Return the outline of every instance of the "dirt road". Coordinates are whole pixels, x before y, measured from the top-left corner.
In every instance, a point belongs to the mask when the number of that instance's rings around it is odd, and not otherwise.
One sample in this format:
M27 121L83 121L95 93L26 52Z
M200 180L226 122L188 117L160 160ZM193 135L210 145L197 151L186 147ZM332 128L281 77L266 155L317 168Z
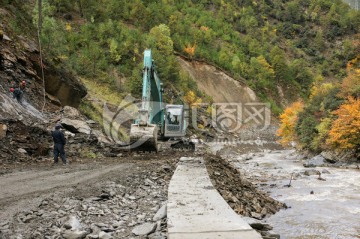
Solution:
M161 205L167 200L167 186L173 171L176 162L180 157L177 153L173 154L151 155L138 155L112 159L102 159L101 161L85 160L81 163L74 163L67 166L60 165L52 167L49 163L37 165L27 169L13 168L11 173L3 173L0 177L0 238L15 238L21 236L21 238L51 238L57 235L67 239L66 233L73 233L62 226L68 218L74 214L83 225L83 228L88 228L95 223L107 223L107 229L104 229L104 233L111 232L118 238L128 238L134 225L140 224L152 218ZM99 232L92 228L85 230L87 234ZM165 224L156 231L160 236ZM120 224L124 227L116 227L112 224Z
M51 167L47 168L43 166L35 169L7 174L0 176L0 208L1 212L0 221L10 217L15 213L24 209L23 203L30 204L38 201L43 197L52 192L63 192L67 191L76 185L87 184L100 180L108 175L117 174L124 174L125 171L133 170L136 164L134 163L122 163L121 161L108 165L103 165L95 163L71 165L67 166L61 166L61 164L55 167Z

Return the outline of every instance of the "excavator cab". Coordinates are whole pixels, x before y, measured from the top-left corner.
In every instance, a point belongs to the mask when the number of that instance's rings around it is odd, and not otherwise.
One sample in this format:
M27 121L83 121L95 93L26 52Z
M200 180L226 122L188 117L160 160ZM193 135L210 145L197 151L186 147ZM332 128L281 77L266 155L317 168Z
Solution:
M186 150L190 150L195 151L195 144L189 141L185 136L188 125L189 119L189 110L183 105L172 105L168 104L165 108L165 118L164 131L163 138L168 139L174 139L178 142L171 144L171 148Z
M184 106L182 105L166 105L165 116L166 114L165 123L164 137L184 137L186 132L187 122L185 121L184 112Z

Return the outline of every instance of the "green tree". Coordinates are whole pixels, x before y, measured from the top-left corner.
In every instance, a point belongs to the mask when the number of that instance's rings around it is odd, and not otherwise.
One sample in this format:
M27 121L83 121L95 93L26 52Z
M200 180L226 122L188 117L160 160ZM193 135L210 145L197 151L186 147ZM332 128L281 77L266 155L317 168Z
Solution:
M277 46L273 48L270 53L270 61L273 68L275 72L275 77L278 82L285 82L288 80L289 76L289 70L287 65L286 60L285 52L278 47Z
M147 44L150 49L152 49L153 55L161 80L165 82L171 82L176 83L179 78L179 70L177 62L175 57L173 54L174 49L173 48L173 42L170 35L170 30L168 26L164 24L159 24L161 25L155 27L151 29L147 39Z
M263 56L260 56L256 58L251 58L250 66L251 68L251 75L254 76L254 82L257 82L256 83L255 87L263 90L273 88L274 86L275 73L272 67L266 60Z

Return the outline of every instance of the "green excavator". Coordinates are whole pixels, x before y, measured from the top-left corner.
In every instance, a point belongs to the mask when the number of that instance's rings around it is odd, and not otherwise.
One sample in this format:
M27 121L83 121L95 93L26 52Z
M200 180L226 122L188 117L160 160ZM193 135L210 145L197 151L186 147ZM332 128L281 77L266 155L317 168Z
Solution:
M141 107L138 111L138 116L130 130L130 151L159 151L159 143L158 139L162 141L172 139L175 143L170 144L172 148L177 148L191 150L195 150L195 144L189 141L185 136L189 121L188 110L184 110L184 105L177 105L165 104L162 97L163 91L162 84L157 74L150 48L144 51L144 60Z

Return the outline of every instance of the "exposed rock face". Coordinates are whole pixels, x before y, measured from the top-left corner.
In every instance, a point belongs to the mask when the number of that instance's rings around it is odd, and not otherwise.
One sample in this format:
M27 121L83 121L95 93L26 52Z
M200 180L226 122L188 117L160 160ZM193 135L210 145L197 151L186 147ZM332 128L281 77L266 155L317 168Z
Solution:
M9 88L17 85L23 80L27 82L24 97L30 104L39 109L42 105L43 98L43 91L42 70L40 66L40 59L38 47L36 41L22 36L16 35L9 30L4 22L1 26L3 33L3 39L0 39L0 90L3 93L9 93ZM87 93L85 87L71 75L63 70L57 69L44 59L43 60L45 85L45 89L48 94L47 98L48 102L55 102L59 100L62 106L69 105L74 107L78 107L81 100ZM0 18L4 17L10 21L13 16L5 10L0 7ZM5 35L8 40L5 40Z
M55 69L50 67L50 68L45 70L46 79L45 84L45 88L48 93L57 97L60 101L63 106L67 105L75 107L78 107L82 98L87 94L86 88L72 76L64 72L60 72ZM40 70L42 69L37 69Z
M178 60L183 70L185 70L197 83L199 89L205 92L213 98L214 102L219 103L243 103L258 102L257 98L254 92L248 87L242 84L224 73L213 66L200 62L195 61L189 62L179 57L178 56Z

